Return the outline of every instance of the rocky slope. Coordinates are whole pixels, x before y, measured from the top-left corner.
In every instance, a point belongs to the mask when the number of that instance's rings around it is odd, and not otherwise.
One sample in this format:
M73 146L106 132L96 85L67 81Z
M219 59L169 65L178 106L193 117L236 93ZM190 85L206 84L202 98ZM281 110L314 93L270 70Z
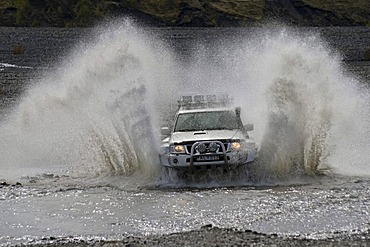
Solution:
M256 25L273 20L299 25L310 26L352 26L356 25L365 26L370 26L370 0L329 0L323 1L315 0L187 0L79 0L0 0L0 26L51 26L64 27L91 26L100 21L120 16L128 15L148 24L159 26L243 26Z

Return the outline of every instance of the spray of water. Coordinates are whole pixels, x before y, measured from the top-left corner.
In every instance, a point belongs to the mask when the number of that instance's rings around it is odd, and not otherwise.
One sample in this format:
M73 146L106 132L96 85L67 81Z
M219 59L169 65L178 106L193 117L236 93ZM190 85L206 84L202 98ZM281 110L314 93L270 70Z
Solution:
M4 177L16 177L49 170L54 168L63 170L75 176L100 176L104 174L129 174L139 170L152 171L157 164L157 155L153 155L157 143L156 138L152 133L151 122L156 122L155 114L150 118L155 101L153 97L161 87L167 87L161 82L168 82L170 77L171 56L155 37L148 38L144 32L139 30L127 21L119 26L106 26L102 29L109 31L97 31L97 37L89 44L75 49L68 58L63 61L58 70L47 75L28 90L11 117L1 126L1 166L5 171Z
M369 106L369 94L367 89L362 94L358 83L347 74L343 68L340 57L331 52L329 48L316 36L307 37L283 31L268 38L264 45L265 48L257 59L268 61L268 66L264 67L265 73L264 77L266 88L262 89L267 103L267 126L262 139L261 154L262 159L268 159L263 164L272 167L285 175L293 172L313 174L318 173L318 168L324 164L330 165L334 170L342 173L365 174L356 169L362 170L364 164L369 164L369 159L364 152L369 146L368 140ZM362 148L355 150L349 147L348 143L358 146L359 143ZM355 153L364 155L362 160L357 158Z
M138 171L150 174L159 170L157 155L159 143L157 130L159 125L174 109L178 95L185 92L207 93L212 92L228 92L234 96L236 104L241 106L244 121L255 124L254 138L260 145L260 159L257 165L257 175L262 178L281 177L286 178L318 173L318 168L326 163L340 173L369 174L363 171L369 163L368 155L370 131L369 93L359 87L358 82L345 73L339 56L335 55L316 34L304 35L287 29L263 30L253 30L248 38L221 39L212 43L194 44L195 48L184 63L174 58L171 51L163 42L133 25L128 20L123 23L104 27L88 45L79 47L60 65L58 70L47 75L28 90L11 116L1 127L1 166L5 171L4 177L17 176L29 173L23 169L29 168L33 171L44 171L53 167L64 170L71 175L92 176L119 174L127 175Z
M320 168L327 164L336 172L358 174L370 174L363 171L369 162L369 158L365 151L369 146L368 138L369 128L369 91L360 87L359 82L344 71L340 56L330 50L317 34L304 35L290 30L281 29L274 33L264 34L262 38L255 40L245 48L245 56L249 59L246 65L249 82L256 85L246 84L252 89L250 100L246 101L241 100L242 105L257 106L257 112L253 112L249 117L263 129L259 135L261 145L260 158L261 170L267 171L268 176L290 177L305 174L317 174Z

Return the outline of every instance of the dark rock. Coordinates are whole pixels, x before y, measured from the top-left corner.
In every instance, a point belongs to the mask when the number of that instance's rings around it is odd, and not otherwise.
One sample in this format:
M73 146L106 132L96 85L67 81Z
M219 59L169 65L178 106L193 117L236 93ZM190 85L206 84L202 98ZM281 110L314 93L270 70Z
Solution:
M54 174L50 173L45 173L41 175L43 176L41 177L46 178L54 178Z
M19 44L18 44L14 46L13 49L13 54L16 55L21 55L25 53L26 49L25 47Z
M207 224L205 225L204 225L200 228L203 229L211 228L214 226L211 224Z
M8 183L4 181L5 182L1 182L0 185L0 186L4 186L2 187L6 186L10 186L10 184L8 184Z
M366 52L365 50L364 59L365 60L370 61L370 46L367 50Z

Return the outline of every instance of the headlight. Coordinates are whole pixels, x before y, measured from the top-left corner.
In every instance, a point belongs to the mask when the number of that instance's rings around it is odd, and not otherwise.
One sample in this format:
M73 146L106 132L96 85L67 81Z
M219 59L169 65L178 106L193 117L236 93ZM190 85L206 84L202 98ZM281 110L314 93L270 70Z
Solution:
M232 142L231 145L231 149L235 151L237 151L241 149L241 143L239 142Z
M185 153L185 149L184 145L171 145L170 148L170 152L173 153Z
M242 139L243 140L238 140L231 143L231 150L234 151L238 151L242 149L245 149L247 145L247 144L246 140Z

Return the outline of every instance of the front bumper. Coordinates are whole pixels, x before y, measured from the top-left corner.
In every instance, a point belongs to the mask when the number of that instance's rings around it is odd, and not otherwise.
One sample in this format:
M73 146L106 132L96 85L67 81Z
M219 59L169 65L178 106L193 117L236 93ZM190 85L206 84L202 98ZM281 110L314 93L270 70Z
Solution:
M220 142L214 141L203 141L194 143L190 151L190 152L178 154L176 153L170 153L168 148L160 154L160 160L162 165L168 167L180 169L192 168L193 167L199 169L208 169L217 167L228 168L233 168L251 162L256 158L257 152L257 148L252 149L248 149L244 148L239 150L230 150L230 147L224 145ZM215 142L220 145L220 149L216 152L207 152L201 154L195 150L195 147L200 144L208 144L211 142Z

